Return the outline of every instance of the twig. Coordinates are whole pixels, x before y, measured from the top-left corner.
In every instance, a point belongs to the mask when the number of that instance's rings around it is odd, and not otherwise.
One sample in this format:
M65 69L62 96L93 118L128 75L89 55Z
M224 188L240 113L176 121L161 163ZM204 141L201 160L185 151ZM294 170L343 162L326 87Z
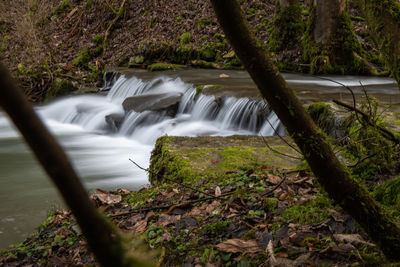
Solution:
M286 154L275 149L270 146L267 141L266 141L264 136L260 135L262 138L265 144L269 149L275 153L282 155L286 157L292 158L294 159L301 160L304 158L297 157L290 155Z
M174 206L188 206L195 203L211 200L221 198L235 193L235 190L231 192L225 193L218 197L214 196L213 197L201 198L194 200L184 202L180 204L169 204L165 205L153 206L148 207L135 210L128 211L126 212L113 215L110 215L110 217L116 217L123 216L135 213L139 213L149 211L163 209L168 209Z
M355 164L349 165L346 166L352 168L353 168L357 166L364 161L368 159L373 157L374 156L378 154L376 153L372 153L374 154L368 155L358 160Z
M275 128L271 123L267 117L266 120L273 130L276 135L285 143L290 147L300 154L302 155L302 153L295 147L286 140L279 134Z
M178 182L173 180L166 177L162 177L157 173L152 172L151 170L147 168L147 169L142 167L131 159L128 160L130 161L134 164L139 168L147 172L152 174L169 181L172 182L176 183ZM183 183L178 183L178 184L187 189L189 189L197 192L206 195L214 197L214 195L210 194L192 187L189 186Z
M114 19L111 22L106 30L105 35L104 33L103 48L103 56L102 54L103 58L106 52L107 43L108 37L112 28L116 22L117 22L121 15L121 12L120 12L123 8L125 4L126 0L123 0Z
M370 99L367 93L364 85L363 85L361 81L359 81L360 84L363 92L366 98L369 108L370 117L372 117L372 107Z
M375 127L381 132L384 137L397 144L399 144L400 142L399 138L398 138L390 131L380 126L375 124L370 120L369 116L362 111L355 107L353 107L347 104L337 100L333 100L333 102L348 109L354 111L357 115L357 113L361 115L366 123L369 125L373 127Z
M262 197L270 195L272 193L280 187L286 179L287 177L285 174L284 176L281 180L275 187L270 190L266 192L261 195Z

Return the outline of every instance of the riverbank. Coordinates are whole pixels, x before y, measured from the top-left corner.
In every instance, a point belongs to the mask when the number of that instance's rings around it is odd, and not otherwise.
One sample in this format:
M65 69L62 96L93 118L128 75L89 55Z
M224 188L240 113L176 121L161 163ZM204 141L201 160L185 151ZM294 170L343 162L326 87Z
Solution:
M286 164L286 169L276 167L272 158L286 158L274 151L284 149L287 154L290 148L276 136L255 142L254 137L241 137L228 137L226 143L218 136L214 142L212 137L196 138L180 138L185 144L182 149L168 146L168 138L160 139L158 146L165 146L162 153L154 149L151 170L160 170L156 158L161 156L173 166L178 166L180 161L189 157L193 159L189 163L199 167L191 170L203 175L192 175L191 182L184 180L177 182L179 173L184 169L164 171L158 182L153 181L153 185L136 192L121 189L109 192L100 190L91 197L98 208L107 214L109 219L138 244L140 251L152 250L152 260L160 266L190 265L209 266L258 266L262 264L275 266L330 265L381 264L385 262L383 255L357 226L354 220L335 205L321 191L310 173L306 170L296 170ZM70 212L58 210L50 213L46 222L39 227L36 234L0 254L0 263L6 266L47 263L52 265L91 264L95 263L93 255L87 251L86 244L75 221ZM195 162L204 161L212 165L224 164L224 160L230 160L232 156L247 159L253 154L252 147L259 151L258 142L270 143L270 148L261 148L270 153L267 157L268 163L261 161L246 166L236 161L230 162L229 168L221 172L221 168L205 170ZM239 138L247 149L241 149L241 153L234 153L226 159L227 154L219 152L224 148L217 144L222 141L228 150L235 149L229 144ZM204 160L203 145L217 154L210 153L211 161ZM167 151L177 154L172 157L167 155ZM184 147L192 147L198 150L189 150ZM219 159L214 158L219 154Z
M0 57L18 79L26 94L35 102L48 101L54 97L75 92L89 91L101 86L101 78L106 67L127 67L154 70L182 68L182 65L204 68L241 69L241 63L231 48L218 25L214 14L208 1L195 2L180 0L155 3L147 1L136 1L134 5L130 2L115 0L105 2L64 0L60 2L44 1L15 1L6 5L2 4L0 14L0 31L3 37L0 41ZM245 14L257 36L267 47L272 30L275 10L275 1L248 0L242 3ZM355 3L350 1L349 10L356 35L368 57L368 61L374 64L377 70L385 72L383 60L370 38L365 22L355 7ZM310 62L303 60L302 43L299 39L292 49L279 52L268 51L278 67L282 70L310 73ZM305 26L309 15L308 1L301 1L302 5L301 18Z

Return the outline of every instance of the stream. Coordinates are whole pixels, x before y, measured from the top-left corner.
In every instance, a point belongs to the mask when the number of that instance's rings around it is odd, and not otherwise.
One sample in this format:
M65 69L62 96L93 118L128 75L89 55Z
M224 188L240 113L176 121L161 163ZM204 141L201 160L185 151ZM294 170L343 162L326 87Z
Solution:
M148 184L147 174L132 164L129 159L133 160L144 168L148 168L151 151L158 137L163 135L192 136L208 135L215 136L225 136L237 134L270 136L279 133L284 135L284 130L276 116L263 101L253 98L258 95L255 85L245 71L200 70L199 69L150 73L138 71L125 71L118 77L111 75L106 83L110 90L100 94L77 95L60 98L46 105L35 107L38 114L65 149L88 191L93 192L98 188L109 190L119 188L136 190ZM64 206L54 188L23 141L8 120L4 113L0 112L0 249L21 241L43 222L49 210ZM347 101L351 100L350 92L340 85L329 80L301 74L284 74L285 79L296 91L298 96L306 103L336 99ZM363 95L360 82L369 94L376 96L384 104L399 107L400 97L397 85L394 80L387 78L347 76L323 76L351 87L358 99ZM178 100L175 106L162 109L155 109L161 98ZM213 94L199 94L195 88L200 85L218 85ZM125 111L122 105L127 97L132 97L136 108ZM219 78L222 73L230 77Z

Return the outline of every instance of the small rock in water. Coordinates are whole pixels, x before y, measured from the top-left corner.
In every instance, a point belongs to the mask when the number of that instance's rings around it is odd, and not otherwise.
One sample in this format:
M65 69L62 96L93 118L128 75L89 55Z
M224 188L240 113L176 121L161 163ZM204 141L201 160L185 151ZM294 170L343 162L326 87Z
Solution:
M229 78L230 76L226 74L220 74L219 77L222 78Z

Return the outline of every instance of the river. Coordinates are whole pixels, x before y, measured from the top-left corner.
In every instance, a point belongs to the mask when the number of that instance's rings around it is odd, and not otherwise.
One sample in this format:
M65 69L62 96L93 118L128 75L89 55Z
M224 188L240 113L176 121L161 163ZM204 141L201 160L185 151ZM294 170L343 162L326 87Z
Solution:
M155 73L127 71L116 80L108 94L98 94L71 96L58 99L46 105L36 107L37 112L66 150L88 191L93 191L97 188L108 189L124 188L135 190L148 184L147 174L133 165L129 160L133 160L144 167L148 167L150 154L155 142L158 137L166 134L184 136L249 134L254 135L272 135L277 131L284 132L282 127L274 114L268 111L268 107L261 101L243 97L257 95L256 87L245 71L197 70L198 69ZM20 242L42 222L50 209L62 207L62 203L55 190L18 134L13 128L4 114L0 113L0 248L4 248L13 243ZM339 85L329 80L298 74L284 74L285 78L304 102L327 101L334 99L350 100L350 92ZM397 107L400 103L397 85L392 79L386 78L346 76L324 76L351 87L359 98L364 94L360 88L360 81L369 93L375 96L383 103ZM146 95L161 95L167 93L183 96L176 113L172 116L164 112L147 111L139 112L125 112L121 105L126 97ZM213 95L196 95L195 85L219 85L214 94L224 96L218 103ZM228 78L219 78L222 73L227 74ZM112 121L118 121L116 128Z

